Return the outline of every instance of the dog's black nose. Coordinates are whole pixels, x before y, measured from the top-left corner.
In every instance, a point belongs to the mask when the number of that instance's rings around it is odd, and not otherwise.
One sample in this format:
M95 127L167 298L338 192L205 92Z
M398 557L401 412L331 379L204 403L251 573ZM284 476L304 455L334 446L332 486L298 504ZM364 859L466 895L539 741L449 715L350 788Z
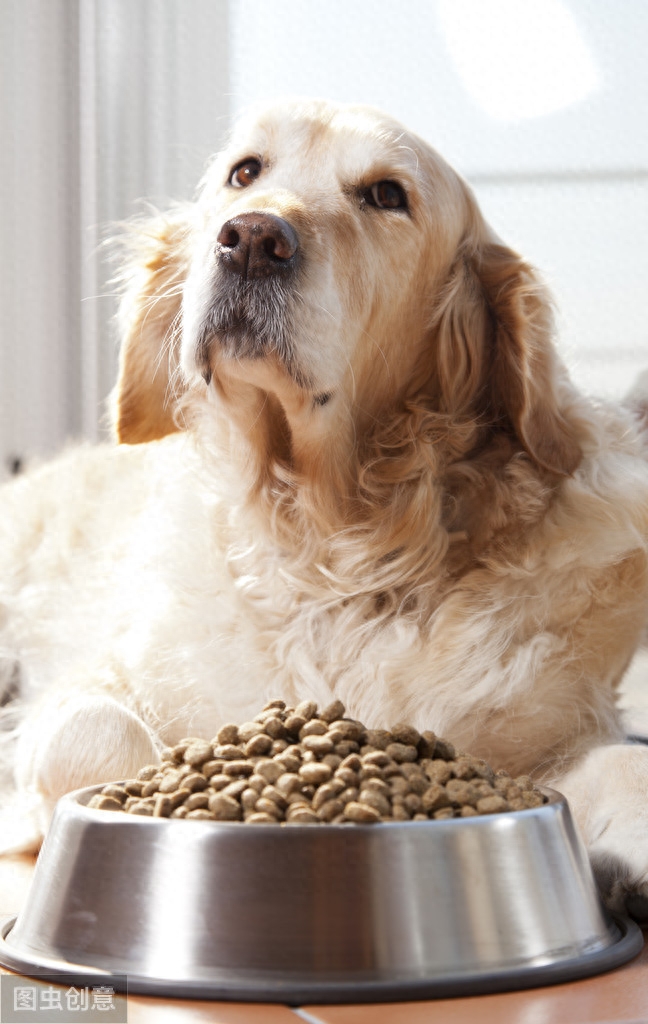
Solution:
M298 237L291 225L283 219L271 214L250 212L235 216L224 224L217 238L219 259L230 270L245 278L260 278L291 270L295 265L298 249Z

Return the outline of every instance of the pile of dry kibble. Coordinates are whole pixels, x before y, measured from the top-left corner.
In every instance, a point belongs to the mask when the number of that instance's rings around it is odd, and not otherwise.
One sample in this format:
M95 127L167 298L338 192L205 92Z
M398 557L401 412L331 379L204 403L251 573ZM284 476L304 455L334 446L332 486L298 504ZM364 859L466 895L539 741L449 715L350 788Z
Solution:
M280 700L272 700L253 720L242 725L224 725L212 742L190 737L163 752L161 765L142 768L135 780L104 786L88 806L148 816L257 823L368 823L464 817L537 807L547 800L526 775L515 779L503 771L495 771L484 761L456 751L451 743L407 725L398 725L389 730L365 728L360 722L344 717L345 706L338 700L320 711L314 702L305 701L293 709Z

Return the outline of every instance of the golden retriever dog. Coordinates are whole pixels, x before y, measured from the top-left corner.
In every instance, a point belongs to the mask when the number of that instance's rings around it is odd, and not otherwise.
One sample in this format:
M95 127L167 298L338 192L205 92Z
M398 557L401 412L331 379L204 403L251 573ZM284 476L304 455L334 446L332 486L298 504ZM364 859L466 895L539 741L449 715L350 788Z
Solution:
M497 766L555 785L568 796L611 906L621 907L628 894L648 894L648 747L625 742L614 695L648 621L648 388L622 406L594 402L574 389L554 349L551 301L535 271L489 229L467 184L425 142L373 109L305 100L276 105L242 122L207 172L196 201L133 226L124 254L120 373L113 404L117 444L77 448L4 487L0 507L0 646L4 668L4 744L13 781L4 812L4 848L37 842L58 796L75 787L128 776L183 735L213 736L220 724L253 715L269 697L343 701L349 714L376 728L404 721L434 731Z

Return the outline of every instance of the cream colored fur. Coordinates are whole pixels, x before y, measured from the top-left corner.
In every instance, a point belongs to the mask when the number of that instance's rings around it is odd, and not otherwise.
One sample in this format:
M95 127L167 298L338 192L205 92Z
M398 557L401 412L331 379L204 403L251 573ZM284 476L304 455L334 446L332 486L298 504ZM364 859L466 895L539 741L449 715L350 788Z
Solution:
M118 445L75 449L4 488L0 505L0 645L7 687L19 671L21 698L6 705L6 750L15 782L5 815L4 848L38 841L57 796L74 786L128 775L160 746L189 733L211 737L223 721L245 719L269 697L344 701L350 714L375 727L403 721L438 732L490 762L565 788L615 906L630 892L648 892L648 748L625 745L614 694L648 619L648 454L645 386L624 407L594 402L575 391L553 349L551 304L534 270L494 236L462 179L425 143L376 111L314 102L279 105L244 122L208 171L197 200L135 229L123 270L122 363L114 407ZM252 353L215 322L232 282L217 260L222 224L241 214L271 214L290 223L299 240L299 273L250 315L247 333L270 338ZM367 189L382 180L399 182L408 208L380 209L367 202ZM233 168L248 157L261 161L261 175L242 189L229 184Z

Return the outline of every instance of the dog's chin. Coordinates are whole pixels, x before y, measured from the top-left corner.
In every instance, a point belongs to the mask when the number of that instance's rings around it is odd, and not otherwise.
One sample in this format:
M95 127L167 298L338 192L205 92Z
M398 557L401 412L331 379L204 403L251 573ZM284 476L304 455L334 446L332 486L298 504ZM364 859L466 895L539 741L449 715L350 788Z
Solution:
M208 385L216 374L236 378L263 387L265 383L269 390L274 390L273 383L285 385L290 384L300 391L310 392L313 383L309 375L300 364L292 345L287 343L285 338L257 325L252 325L241 318L223 325L211 326L202 333L195 348L197 369Z

